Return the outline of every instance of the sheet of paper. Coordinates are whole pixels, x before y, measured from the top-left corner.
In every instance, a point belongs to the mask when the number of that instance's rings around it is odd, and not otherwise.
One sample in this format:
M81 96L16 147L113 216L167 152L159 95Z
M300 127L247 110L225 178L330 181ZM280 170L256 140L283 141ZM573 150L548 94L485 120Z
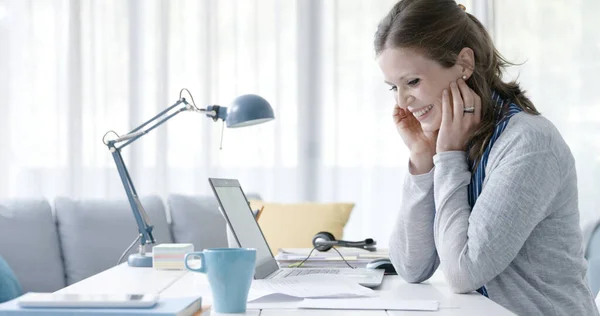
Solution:
M439 307L439 302L431 300L409 300L387 299L379 297L367 297L363 298L359 298L347 299L343 298L331 299L305 299L297 305L300 308L315 309L337 309L360 310L396 310L419 311L438 311Z
M275 293L284 294L290 296L304 298L308 298L331 297L329 298L350 297L375 296L376 292L371 289L361 286L355 281L342 275L314 275L306 275L283 278L254 280L252 284L249 297L253 297L253 299Z
M247 304L247 309L297 309L300 302L302 302L303 298L294 297L283 294L276 293L265 296L259 298L251 301L249 300Z

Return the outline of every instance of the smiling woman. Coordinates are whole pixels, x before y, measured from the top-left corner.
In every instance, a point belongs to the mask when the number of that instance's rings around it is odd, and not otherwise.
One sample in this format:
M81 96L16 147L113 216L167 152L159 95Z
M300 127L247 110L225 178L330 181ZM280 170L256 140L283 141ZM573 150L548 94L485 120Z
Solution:
M487 32L479 21L452 0L401 0L379 24L374 43L380 67L395 96L393 119L399 133L410 152L409 173L405 179L402 205L390 242L390 257L398 273L409 282L421 282L429 278L440 265L451 288L457 293L467 293L475 290L520 315L544 315L565 314L598 315L589 288L584 282L586 267L581 246L582 236L579 224L575 163L570 150L553 124L541 116L516 82L505 83L501 80L504 68L508 63L500 56Z

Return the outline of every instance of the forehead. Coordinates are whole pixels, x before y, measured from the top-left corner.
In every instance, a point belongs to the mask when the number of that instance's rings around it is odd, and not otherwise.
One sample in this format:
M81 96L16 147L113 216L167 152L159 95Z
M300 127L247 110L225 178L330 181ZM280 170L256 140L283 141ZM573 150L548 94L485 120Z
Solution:
M435 70L441 66L421 53L416 50L408 48L385 48L378 57L378 62L380 66L385 74L394 77L388 79L397 79L402 76L408 75L414 73L424 74Z

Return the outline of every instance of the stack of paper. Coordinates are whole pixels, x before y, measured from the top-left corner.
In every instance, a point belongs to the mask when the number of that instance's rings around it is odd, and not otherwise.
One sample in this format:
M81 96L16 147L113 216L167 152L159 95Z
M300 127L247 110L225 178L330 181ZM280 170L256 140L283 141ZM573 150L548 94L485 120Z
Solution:
M344 259L353 267L363 267L372 260L380 258L389 258L389 253L387 249L379 250L375 252L370 252L365 250L353 248L340 248L339 250L342 256L333 249L325 252L314 251L302 266L305 267L347 267L347 265L344 261ZM281 267L294 267L307 258L311 249L297 248L287 248L285 249L280 249L276 259L279 263Z
M356 309L379 310L414 310L437 311L439 307L439 302L431 300L403 300L397 297L380 297L379 293L358 284L354 281L341 275L316 275L312 274L287 278L257 280L253 281L248 301L248 309L295 309L299 308L314 309Z
M343 275L319 275L314 274L310 275L304 275L284 278L253 280L250 293L251 299L256 299L260 297L275 294L282 294L294 297L303 298L318 298L365 297L377 295L373 290L360 285L355 281Z
M439 308L439 302L432 300L409 300L387 299L377 297L372 298L339 299L305 299L297 304L297 308L320 309L353 310L397 310L420 311L437 311Z

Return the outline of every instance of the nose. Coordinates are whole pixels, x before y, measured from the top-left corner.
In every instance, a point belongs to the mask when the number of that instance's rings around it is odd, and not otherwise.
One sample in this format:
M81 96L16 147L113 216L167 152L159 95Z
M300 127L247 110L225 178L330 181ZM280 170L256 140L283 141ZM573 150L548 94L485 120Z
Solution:
M399 107L403 109L407 109L410 104L414 101L414 97L405 93L403 94L401 90L397 90L399 91L393 96L395 96L395 100Z

